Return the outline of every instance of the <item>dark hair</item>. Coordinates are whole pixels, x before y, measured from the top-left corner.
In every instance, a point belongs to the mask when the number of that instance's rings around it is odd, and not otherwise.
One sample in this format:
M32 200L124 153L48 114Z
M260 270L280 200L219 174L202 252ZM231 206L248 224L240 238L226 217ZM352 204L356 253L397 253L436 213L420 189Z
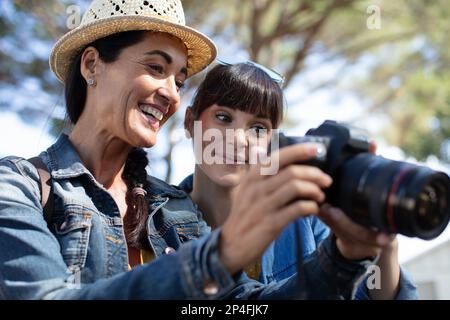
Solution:
M76 124L83 111L86 100L87 84L81 73L81 59L84 49L80 53L75 56L70 67L65 80L65 91L66 109L68 117L73 124ZM131 31L114 34L100 39L86 46L85 48L91 46L96 48L102 61L109 63L116 61L123 49L124 49L140 42L144 37L146 31Z
M145 190L149 190L149 184L147 178L146 168L148 164L148 160L146 152L142 149L134 148L129 153L122 176L127 185L127 192L126 196L127 210L124 220L124 230L128 246L140 249L150 249L150 245L148 241L147 234L148 202L144 194L138 194L132 191L136 188L141 188Z
M227 107L254 114L271 120L273 127L276 128L282 120L284 101L282 89L268 74L261 69L253 65L246 63L240 63L232 65L217 65L209 71L197 91L192 106L192 110L194 118L198 118L204 110L214 104Z
M127 159L122 177L127 185L127 192L126 196L127 210L124 220L124 224L125 234L128 246L140 249L149 249L150 245L147 238L146 229L146 225L148 214L148 205L145 196L141 193L135 193L132 189L139 188L148 189L147 174L145 169L148 164L148 160L145 151L141 149L135 148L130 151ZM65 82L66 111L71 123L76 124L83 112L86 100L87 84L81 73L81 59L84 49L74 58L69 70ZM116 61L123 49L138 43L143 39L146 31L130 31L128 32L118 33L98 40L88 45L96 48L102 61L109 63Z

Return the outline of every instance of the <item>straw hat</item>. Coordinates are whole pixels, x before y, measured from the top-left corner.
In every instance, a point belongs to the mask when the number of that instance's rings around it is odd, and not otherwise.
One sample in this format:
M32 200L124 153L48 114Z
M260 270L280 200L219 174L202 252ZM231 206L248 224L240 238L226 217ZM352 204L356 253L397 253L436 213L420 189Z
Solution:
M208 37L192 28L185 26L184 12L180 0L93 0L87 11L84 15L80 25L63 36L53 47L50 57L50 67L60 81L64 82L71 63L74 57L85 47L96 40L116 33L135 30L149 30L168 33L180 39L185 45L188 51L188 77L202 70L215 59L217 52L215 45Z

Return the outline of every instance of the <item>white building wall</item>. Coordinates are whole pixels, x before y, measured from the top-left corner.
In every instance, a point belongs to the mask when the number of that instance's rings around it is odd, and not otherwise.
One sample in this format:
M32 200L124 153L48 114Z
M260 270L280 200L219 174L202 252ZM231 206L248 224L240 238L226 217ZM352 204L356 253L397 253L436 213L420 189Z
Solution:
M450 240L402 264L411 275L418 286L420 299L450 299Z

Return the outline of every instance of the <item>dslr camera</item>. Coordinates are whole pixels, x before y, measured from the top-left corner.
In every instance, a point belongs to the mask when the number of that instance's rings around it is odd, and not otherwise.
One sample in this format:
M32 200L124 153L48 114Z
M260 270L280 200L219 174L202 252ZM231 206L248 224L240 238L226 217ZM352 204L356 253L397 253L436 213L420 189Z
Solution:
M325 150L314 159L306 164L318 167L333 178L333 183L331 187L325 190L326 202L343 210L351 219L360 224L388 233L398 233L411 237L417 237L427 240L437 237L446 227L450 219L450 178L445 173L436 171L426 167L404 162L390 160L373 154L369 152L370 145L367 139L352 135L350 129L346 126L333 121L327 120L317 128L311 129L302 137L291 137L280 134L279 139L279 148L298 143L312 142L322 144Z

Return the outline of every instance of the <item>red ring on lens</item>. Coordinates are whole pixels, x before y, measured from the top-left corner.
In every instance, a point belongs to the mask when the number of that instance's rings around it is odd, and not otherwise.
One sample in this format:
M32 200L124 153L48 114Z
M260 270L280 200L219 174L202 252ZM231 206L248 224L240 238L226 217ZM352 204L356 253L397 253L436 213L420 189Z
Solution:
M397 233L397 229L394 218L394 211L393 207L395 198L395 195L397 191L401 181L407 172L411 171L414 168L410 167L407 167L398 173L391 187L387 201L387 206L386 210L387 222L390 228L392 233Z

